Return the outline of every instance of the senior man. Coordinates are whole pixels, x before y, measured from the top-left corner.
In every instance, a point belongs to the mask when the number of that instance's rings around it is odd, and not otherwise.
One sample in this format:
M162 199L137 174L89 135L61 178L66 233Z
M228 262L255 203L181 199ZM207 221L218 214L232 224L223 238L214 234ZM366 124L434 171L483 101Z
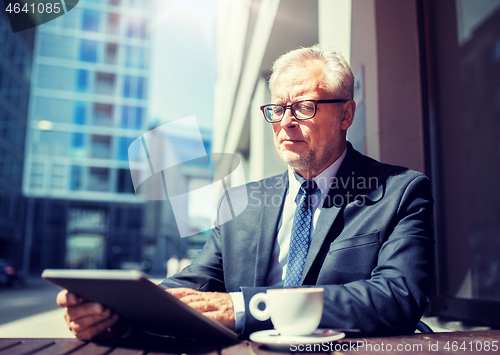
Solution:
M356 107L353 97L354 76L341 54L321 49L318 45L290 51L275 62L269 84L272 103L261 107L264 117L273 129L275 144L281 157L288 165L288 172L246 185L249 203L245 211L230 221L214 228L205 246L190 266L162 283L166 290L205 315L242 334L273 327L270 322L259 322L247 311L251 296L272 287L309 287L314 284L324 288L325 305L320 327L358 329L366 335L404 334L414 330L428 303L431 284L433 244L431 228L432 200L429 181L423 174L404 168L380 163L357 152L346 139L347 131L353 121ZM92 339L111 327L118 336L122 331L117 316L98 304L85 303L63 290L58 296L58 304L67 310L65 317L71 330L81 339Z

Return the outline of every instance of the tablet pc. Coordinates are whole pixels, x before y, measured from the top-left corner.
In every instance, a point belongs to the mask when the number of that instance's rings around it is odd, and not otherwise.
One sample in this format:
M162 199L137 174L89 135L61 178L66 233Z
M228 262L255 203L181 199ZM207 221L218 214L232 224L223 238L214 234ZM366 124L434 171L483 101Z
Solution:
M149 333L202 340L212 343L232 343L237 342L237 334L219 323L209 319L168 293L161 287L151 282L145 274L134 270L75 270L45 269L42 274L42 278L77 295L86 301L101 303L115 312L132 325Z

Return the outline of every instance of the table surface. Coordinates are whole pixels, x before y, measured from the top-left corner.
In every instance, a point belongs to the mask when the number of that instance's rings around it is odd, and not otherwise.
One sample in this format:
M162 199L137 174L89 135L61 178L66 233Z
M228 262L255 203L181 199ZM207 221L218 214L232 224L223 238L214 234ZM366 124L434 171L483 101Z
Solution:
M300 348L296 345L292 345L290 349L281 350L271 349L251 341L243 341L235 345L219 349L195 343L165 341L155 344L149 343L140 345L121 341L104 343L83 342L76 339L59 338L51 339L0 339L0 355L47 355L60 355L64 354L81 355L89 354L134 355L190 354L231 355L254 355L295 353L293 351L304 351L310 354L350 354L430 354L434 355L449 354L500 354L500 330L489 330L487 331L452 332L429 334L417 334L405 336L362 338L347 338L337 342L317 344L315 348L311 343Z

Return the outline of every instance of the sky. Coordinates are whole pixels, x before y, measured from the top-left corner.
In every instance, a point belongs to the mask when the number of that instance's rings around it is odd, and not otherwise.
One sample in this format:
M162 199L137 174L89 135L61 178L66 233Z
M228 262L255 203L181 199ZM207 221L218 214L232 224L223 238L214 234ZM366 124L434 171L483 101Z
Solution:
M153 53L151 73L151 104L150 108L151 118L161 123L195 115L200 126L212 128L213 118L214 86L216 78L216 26L217 0L158 0L157 17L154 21L152 30L153 36Z
M471 36L474 29L478 26L493 13L494 10L500 7L500 0L481 0L477 1L463 0L459 0L457 3L457 10L459 42L463 43Z
M211 129L213 125L214 97L214 88L216 77L216 28L217 0L158 0L158 6L157 17L154 21L152 29L153 35L151 77L151 97L150 106L151 120L156 121L157 125L190 116L195 115L199 126ZM189 215L198 217L208 221L208 229L212 220L212 211L202 204L189 201Z

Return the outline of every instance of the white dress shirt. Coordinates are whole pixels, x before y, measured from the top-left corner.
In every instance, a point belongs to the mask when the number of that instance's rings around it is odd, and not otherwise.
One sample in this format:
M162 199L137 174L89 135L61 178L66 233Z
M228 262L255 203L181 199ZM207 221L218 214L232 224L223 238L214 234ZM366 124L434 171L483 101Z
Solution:
M285 196L285 200L282 214L278 226L279 230L273 250L271 258L270 270L267 277L266 286L282 287L283 286L287 268L288 254L294 216L297 205L303 193L300 188L305 179L298 175L289 166L288 171L288 178L289 184ZM310 236L310 241L314 236L314 230L322 210L322 206L340 166L346 155L348 149L345 149L342 155L326 169L313 179L316 183L318 188L311 196L312 222ZM235 314L235 332L242 332L245 319L245 306L242 292L229 293L232 297Z

